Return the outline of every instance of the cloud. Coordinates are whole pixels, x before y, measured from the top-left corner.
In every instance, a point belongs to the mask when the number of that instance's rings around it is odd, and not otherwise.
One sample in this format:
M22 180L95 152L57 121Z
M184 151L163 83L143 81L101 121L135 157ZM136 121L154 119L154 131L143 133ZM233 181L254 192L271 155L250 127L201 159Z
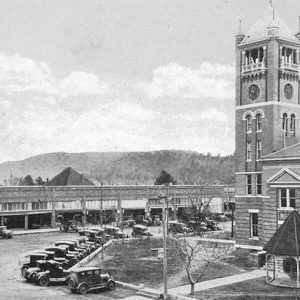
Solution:
M183 67L176 63L171 63L167 65L159 67L153 71L153 78L152 82L143 84L142 87L146 95L152 98L167 97L196 98L229 98L234 97L234 91L233 87L234 83L234 65L224 65L205 63L201 64L199 68L194 70L187 67Z
M39 153L63 151L70 152L99 151L146 151L160 149L177 149L226 154L233 152L234 130L232 113L234 100L234 85L232 75L232 66L203 63L199 68L194 70L178 64L171 64L156 68L153 72L153 79L149 82L138 78L134 80L111 78L100 82L99 75L75 70L63 78L57 78L49 65L43 62L39 63L30 58L14 55L10 56L0 52L0 120L1 160L21 159Z
M109 91L109 83L100 83L98 76L92 73L78 72L72 72L67 77L60 79L55 78L51 71L50 67L45 62L38 63L30 58L20 56L18 54L10 56L2 52L0 55L0 91L10 94L20 92L42 92L49 95L66 98L65 97L92 95L103 95Z

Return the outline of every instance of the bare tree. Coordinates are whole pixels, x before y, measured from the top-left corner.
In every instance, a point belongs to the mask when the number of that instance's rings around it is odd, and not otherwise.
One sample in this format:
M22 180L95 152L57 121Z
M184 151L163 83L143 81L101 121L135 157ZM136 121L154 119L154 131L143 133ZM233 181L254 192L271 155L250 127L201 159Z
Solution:
M177 254L185 257L182 266L185 270L191 287L191 294L194 294L195 288L195 284L199 282L211 264L220 260L230 253L232 250L232 245L219 243L211 240L197 240L191 237L185 237L183 238L174 238L174 243L177 250Z

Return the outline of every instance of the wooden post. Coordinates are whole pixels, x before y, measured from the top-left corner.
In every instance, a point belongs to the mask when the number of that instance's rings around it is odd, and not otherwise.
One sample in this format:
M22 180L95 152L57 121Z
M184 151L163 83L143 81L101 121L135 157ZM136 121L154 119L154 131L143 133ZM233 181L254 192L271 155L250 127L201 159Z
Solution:
M297 276L296 287L298 288L300 286L299 281L299 258L298 255L296 259L297 265Z

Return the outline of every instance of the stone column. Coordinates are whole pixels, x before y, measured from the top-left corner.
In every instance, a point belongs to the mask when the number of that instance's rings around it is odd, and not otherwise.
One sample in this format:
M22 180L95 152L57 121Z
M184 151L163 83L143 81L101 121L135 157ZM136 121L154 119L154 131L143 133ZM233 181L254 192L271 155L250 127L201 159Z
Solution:
M52 209L51 216L51 227L54 228L56 223L56 218L55 203L55 189L53 186L51 193L52 191L51 196Z
M87 217L85 216L87 216L86 201L85 189L83 188L82 204L82 226L85 226L87 221Z
M4 226L4 218L2 215L0 218L0 226Z
M28 215L25 215L25 219L24 226L25 229L28 229Z

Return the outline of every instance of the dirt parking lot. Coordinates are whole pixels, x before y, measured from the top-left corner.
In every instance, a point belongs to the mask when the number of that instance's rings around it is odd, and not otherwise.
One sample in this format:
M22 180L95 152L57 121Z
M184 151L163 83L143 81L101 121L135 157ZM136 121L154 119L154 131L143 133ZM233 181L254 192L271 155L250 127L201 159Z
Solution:
M106 291L89 293L85 296L71 294L66 286L57 286L41 287L37 285L28 283L20 276L20 268L23 262L27 261L26 255L31 251L37 249L42 249L49 245L53 245L55 241L68 239L78 235L74 233L61 233L57 232L53 233L34 234L14 236L11 240L0 239L0 256L1 260L0 267L0 299L44 299L49 298L54 299L100 299L119 299L136 294L133 291L117 287L117 289L113 291Z

